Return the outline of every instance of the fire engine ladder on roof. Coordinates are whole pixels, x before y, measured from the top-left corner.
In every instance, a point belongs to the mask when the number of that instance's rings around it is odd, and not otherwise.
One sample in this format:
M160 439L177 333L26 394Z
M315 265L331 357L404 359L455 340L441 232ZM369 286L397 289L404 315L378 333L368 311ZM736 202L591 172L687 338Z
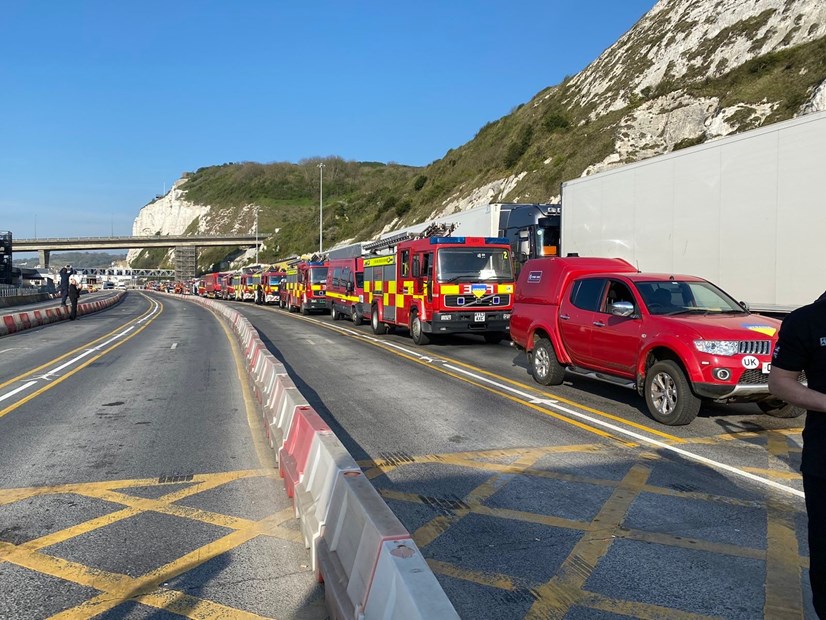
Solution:
M455 228L455 224L446 225L442 224L432 224L419 233L403 232L374 242L368 243L363 246L363 250L373 253L395 246L402 242L409 240L427 238L437 236L449 236Z

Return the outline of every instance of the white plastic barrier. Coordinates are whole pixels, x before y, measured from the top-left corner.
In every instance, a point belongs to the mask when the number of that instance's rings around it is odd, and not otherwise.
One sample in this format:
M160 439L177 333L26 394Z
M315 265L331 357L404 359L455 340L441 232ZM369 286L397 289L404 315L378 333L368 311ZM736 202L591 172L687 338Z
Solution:
M389 540L404 540L411 536L364 475L353 472L344 472L336 476L326 523L318 542L317 554L320 573L325 585L325 597L328 609L334 618L359 618L366 604L368 592L374 576L382 543Z
M297 407L309 407L309 403L296 387L285 387L279 395L277 408L272 409L272 417L269 425L270 431L270 439L277 458L280 450L289 431ZM288 378L289 384L293 383Z
M383 542L373 580L368 593L364 613L365 620L429 620L433 619L446 620L459 619L459 616L430 569L420 551L412 539Z
M326 522L336 477L345 472L353 472L360 474L361 470L353 458L334 434L327 435L317 434L312 443L303 475L295 488L295 511L300 523L300 528L305 540L306 547L310 549L312 568L318 575L317 545L322 529Z

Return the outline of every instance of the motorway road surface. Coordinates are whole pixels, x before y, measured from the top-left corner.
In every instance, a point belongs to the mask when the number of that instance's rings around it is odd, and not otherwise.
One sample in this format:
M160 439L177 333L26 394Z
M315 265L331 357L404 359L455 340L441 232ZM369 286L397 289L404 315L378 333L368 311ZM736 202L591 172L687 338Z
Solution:
M541 388L528 376L525 357L504 343L490 346L477 337L458 337L423 348L414 346L405 332L377 337L369 329L323 315L306 317L270 307L232 304L253 322L270 350L283 362L303 394L328 422L411 533L462 618L815 618L810 602L804 508L799 473L802 419L782 420L760 414L756 407L711 407L687 427L665 428L646 417L643 399L622 388L575 378L556 388ZM219 323L205 310L169 295L130 293L123 303L88 320L138 320L156 299L165 309L142 333L65 381L66 390L52 389L0 417L0 542L0 558L34 540L35 552L137 579L155 567L139 553L124 555L114 536L106 536L106 518L123 496L107 482L130 479L152 501L178 475L209 484L197 477L259 471L261 458L255 454L232 355ZM161 586L194 598L187 614L197 618L195 600L281 617L297 617L234 603L229 575L263 570L257 555L235 558L236 548ZM44 361L42 348L57 358L67 325L57 324L0 345L29 347L26 368L0 355L3 382ZM260 521L264 516L238 514L271 492L276 511L282 506L275 490L226 494L220 507L206 507L177 496L184 489L162 496L167 505L206 509L212 514ZM24 497L20 487L47 489L80 482L105 484L82 488L83 513L68 524L37 525L56 511L42 500L62 501L60 493L46 491ZM216 516L205 523L207 530L174 530L184 547L175 555L169 544L158 543L164 566L185 570L186 553L224 523ZM144 531L163 531L171 511L155 501L140 505L142 518L122 538L144 546ZM43 563L24 564L0 562L0 583L22 584L68 577L49 573ZM73 594L75 606L102 594L84 589ZM318 602L318 591L306 583L305 611ZM5 530L6 514L16 515L16 530ZM88 346L95 333L65 349ZM250 475L244 482L265 483L267 477ZM50 613L71 603L51 601ZM107 583L117 597L130 594Z
M224 617L327 618L322 589L310 571L307 553L270 453L261 440L257 415L246 382L240 381L232 341L212 312L174 297L153 299L131 291L121 303L105 311L23 332L0 339L0 618L119 618Z

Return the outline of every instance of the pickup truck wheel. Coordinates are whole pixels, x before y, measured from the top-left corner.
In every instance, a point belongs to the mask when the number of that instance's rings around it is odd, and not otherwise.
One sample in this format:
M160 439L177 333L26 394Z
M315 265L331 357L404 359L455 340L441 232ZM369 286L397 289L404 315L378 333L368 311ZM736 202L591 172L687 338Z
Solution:
M373 306L371 310L371 325L373 333L377 335L383 335L387 333L387 325L381 322L379 319L378 306Z
M805 408L798 407L778 400L766 400L757 402L758 407L765 413L774 417L781 418L796 418L807 412Z
M545 386L562 384L565 374L565 368L560 364L550 341L546 338L540 338L535 342L534 347L528 356L530 368L533 376L536 382Z
M362 324L363 318L358 308L354 305L351 310L351 320L354 325L358 326Z
M411 336L414 343L421 346L429 344L430 338L428 334L424 331L423 326L418 314L414 314L411 320L410 329Z
M653 364L646 375L645 384L645 398L651 416L657 421L670 426L686 425L695 418L701 408L701 400L693 394L685 374L677 363L671 360L663 360Z

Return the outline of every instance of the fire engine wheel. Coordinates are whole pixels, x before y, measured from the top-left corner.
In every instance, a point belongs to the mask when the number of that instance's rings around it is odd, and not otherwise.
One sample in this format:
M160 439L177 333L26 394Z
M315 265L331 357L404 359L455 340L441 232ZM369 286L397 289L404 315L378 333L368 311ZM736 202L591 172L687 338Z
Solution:
M353 306L351 310L351 320L354 325L358 326L363 323L363 318L360 312L356 306Z
M300 314L305 316L309 314L306 304L302 301L300 305Z
M661 360L652 365L645 377L645 398L651 416L657 421L670 426L686 425L696 417L701 407L701 400L692 393L690 385L681 367L674 360Z
M805 408L801 408L784 402L779 400L766 400L757 402L758 406L762 412L777 418L796 418L807 412Z
M330 310L330 314L331 320L336 321L340 318L340 314L336 311L335 307L332 303L329 308Z
M381 322L379 319L378 306L373 306L371 312L371 325L373 333L377 335L383 335L387 333L387 325Z
M410 327L410 331L413 342L417 345L423 346L430 343L430 336L424 331L422 322L417 314L414 314L411 319Z
M560 364L550 341L546 337L537 339L531 352L528 354L530 370L536 382L545 386L562 384L565 374L565 368Z

